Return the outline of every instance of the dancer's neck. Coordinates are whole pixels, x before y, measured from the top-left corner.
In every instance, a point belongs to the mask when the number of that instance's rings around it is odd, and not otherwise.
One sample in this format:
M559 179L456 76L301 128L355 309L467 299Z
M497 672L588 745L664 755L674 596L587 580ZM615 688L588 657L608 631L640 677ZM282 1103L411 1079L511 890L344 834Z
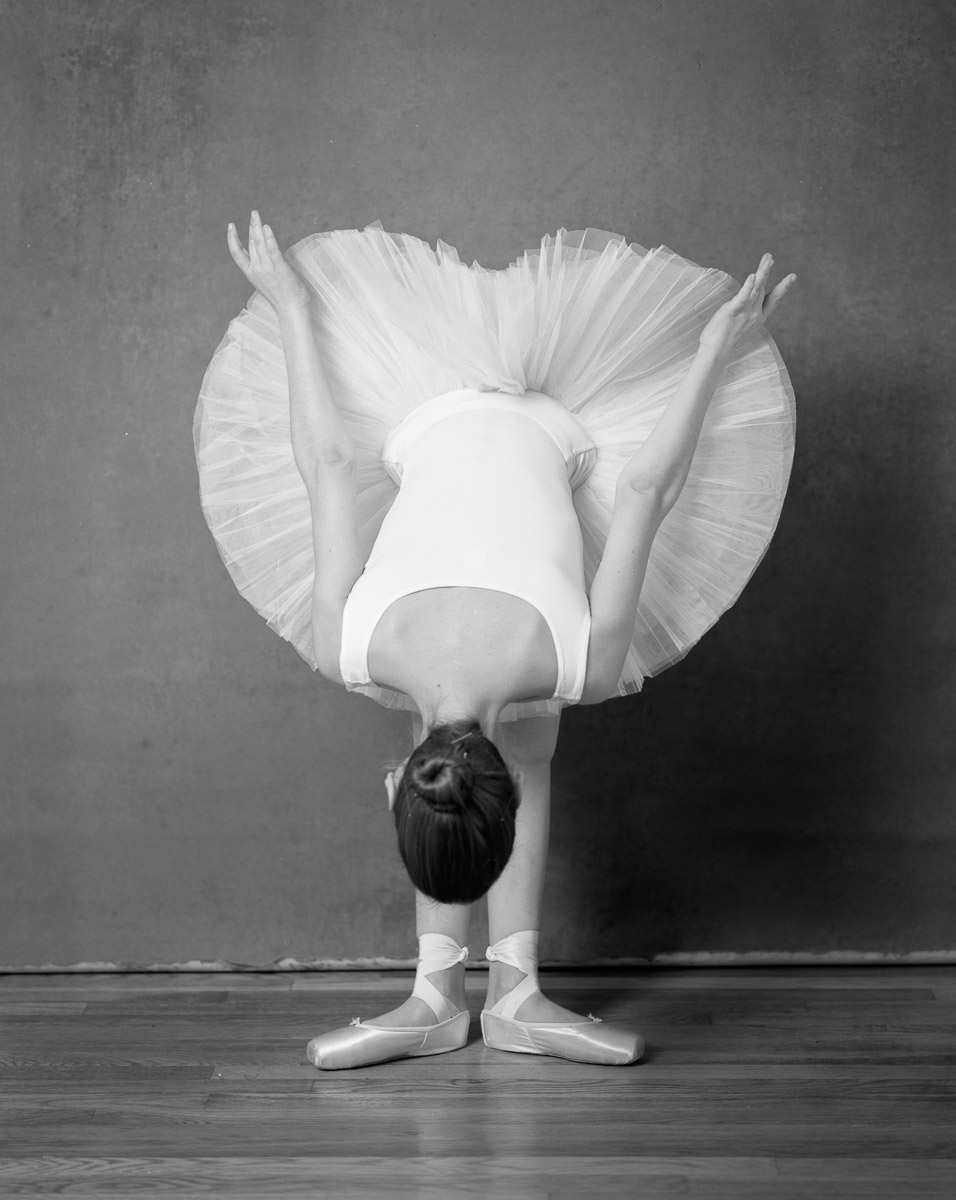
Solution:
M501 698L484 694L476 687L458 683L454 688L447 685L437 684L431 687L426 686L416 689L412 696L422 717L423 727L426 731L434 726L464 719L477 721L486 737L492 738L497 729L498 721L503 705Z

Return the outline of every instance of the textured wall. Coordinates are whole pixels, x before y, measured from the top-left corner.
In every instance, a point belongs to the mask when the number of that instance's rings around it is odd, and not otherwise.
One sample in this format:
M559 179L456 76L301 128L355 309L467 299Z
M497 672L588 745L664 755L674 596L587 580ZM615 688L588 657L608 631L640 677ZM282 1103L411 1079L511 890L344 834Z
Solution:
M906 950L956 948L953 586L956 574L953 372L953 7L945 2L793 0L327 2L286 0L5 0L3 71L2 341L0 735L3 739L0 964L352 958L413 952L411 901L385 810L381 762L406 751L402 720L315 677L235 593L201 517L191 441L191 417L205 364L249 290L225 252L224 226L258 204L287 242L321 228L383 224L457 245L464 259L496 267L555 227L600 226L742 275L766 248L801 284L774 328L799 396L798 449L790 495L774 544L743 598L685 661L630 699L567 713L558 760L544 957L636 956L676 951Z

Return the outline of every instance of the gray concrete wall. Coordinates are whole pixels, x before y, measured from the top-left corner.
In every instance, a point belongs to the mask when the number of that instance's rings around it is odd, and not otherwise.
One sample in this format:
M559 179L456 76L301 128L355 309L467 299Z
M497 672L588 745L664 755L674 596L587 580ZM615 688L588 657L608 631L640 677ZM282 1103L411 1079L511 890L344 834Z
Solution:
M235 593L201 517L189 426L205 364L249 290L225 252L224 225L259 205L287 242L317 229L384 222L497 266L559 226L608 228L742 276L765 248L801 283L775 331L797 391L800 423L792 488L774 545L742 599L684 662L629 699L568 713L555 769L555 816L544 957L582 959L703 951L956 950L953 582L956 572L953 371L953 6L943 2L796 0L313 2L306 0L5 0L3 14L2 302L0 736L3 740L0 965L354 958L414 952L410 896L386 814L381 763L406 751L402 721L314 676Z

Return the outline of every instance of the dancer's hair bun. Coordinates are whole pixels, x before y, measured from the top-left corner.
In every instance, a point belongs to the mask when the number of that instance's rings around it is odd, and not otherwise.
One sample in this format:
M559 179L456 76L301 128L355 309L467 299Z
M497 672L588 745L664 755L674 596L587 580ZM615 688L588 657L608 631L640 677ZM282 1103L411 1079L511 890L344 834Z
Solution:
M462 809L462 793L466 780L467 766L447 756L438 754L414 767L411 785L421 798L426 801L435 812L460 813Z
M482 897L506 865L512 849L517 798L514 782L495 744L483 734L476 721L466 720L433 727L409 758L397 790L393 811L398 831L400 854L417 889L443 903L465 903Z

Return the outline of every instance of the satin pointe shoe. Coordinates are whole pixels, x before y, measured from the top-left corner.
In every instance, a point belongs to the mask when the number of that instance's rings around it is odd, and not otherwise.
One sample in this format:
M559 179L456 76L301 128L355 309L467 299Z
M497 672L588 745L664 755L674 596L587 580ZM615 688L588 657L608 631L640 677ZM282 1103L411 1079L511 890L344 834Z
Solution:
M306 1052L309 1061L322 1070L350 1069L408 1057L436 1055L460 1049L466 1044L470 1019L468 1011L455 1012L451 1004L427 978L429 974L467 960L468 948L459 946L451 937L439 934L427 934L419 938L419 959L412 996L424 1001L436 1016L438 1024L423 1026L387 1027L364 1023L357 1017L346 1027L319 1036L309 1041Z
M585 1021L552 1023L530 1022L516 1019L515 1014L526 999L540 990L537 974L537 953L538 931L530 930L515 933L497 942L485 952L488 960L507 963L524 972L526 977L490 1009L484 1009L480 1015L484 1043L491 1048L518 1053L548 1055L575 1061L605 1065L627 1065L639 1059L644 1051L644 1041L638 1034L589 1015Z

